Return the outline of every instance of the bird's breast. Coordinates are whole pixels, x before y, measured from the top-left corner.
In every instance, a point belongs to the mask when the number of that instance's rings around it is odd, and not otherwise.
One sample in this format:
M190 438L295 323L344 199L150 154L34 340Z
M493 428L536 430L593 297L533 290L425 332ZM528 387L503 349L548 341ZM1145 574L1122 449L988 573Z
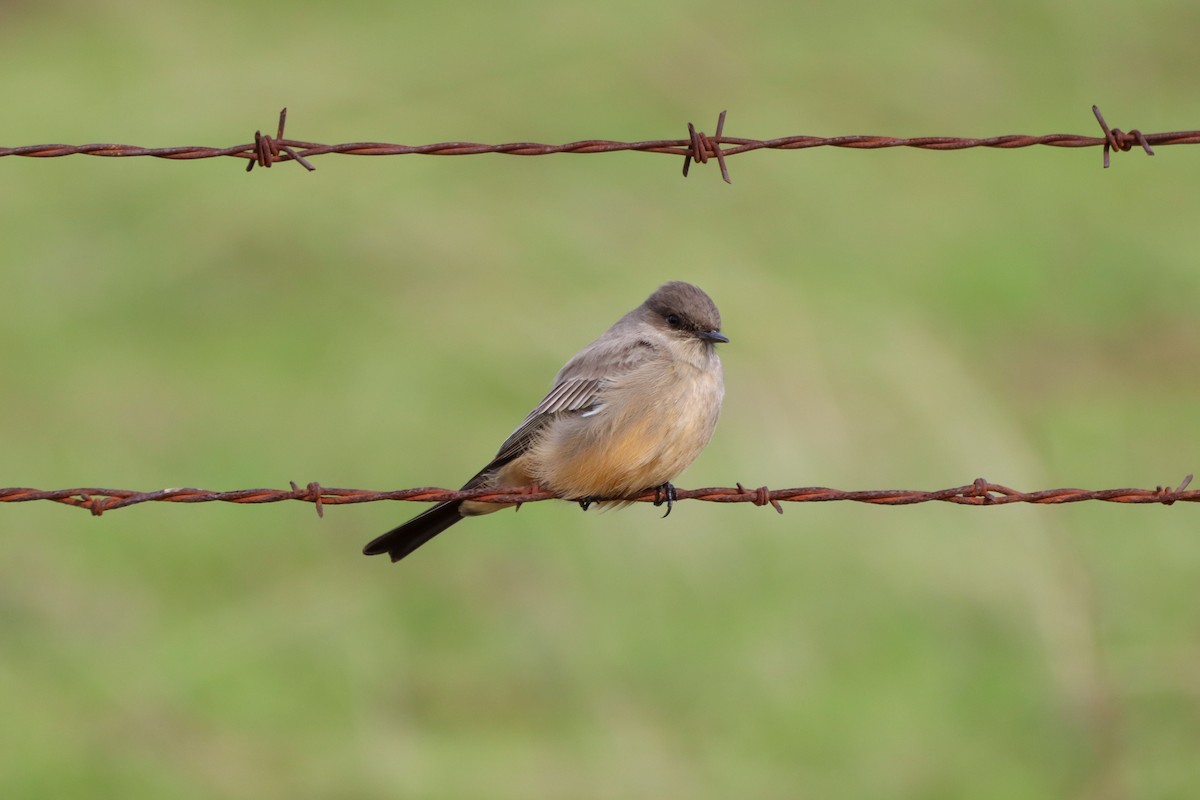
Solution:
M598 398L596 406L586 415L566 415L551 422L530 451L530 465L539 482L568 498L629 495L670 481L697 457L713 435L723 397L723 384L719 361L715 357L702 368L685 361L651 364L612 380Z

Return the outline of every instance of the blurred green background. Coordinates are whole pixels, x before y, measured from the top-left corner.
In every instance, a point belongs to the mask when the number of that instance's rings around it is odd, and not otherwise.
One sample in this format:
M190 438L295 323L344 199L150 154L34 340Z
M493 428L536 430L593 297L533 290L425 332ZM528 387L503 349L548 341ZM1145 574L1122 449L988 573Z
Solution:
M725 317L727 398L715 440L677 484L939 489L984 477L1019 488L1155 486L1199 469L1196 233L1200 149L1161 147L1156 157L1119 153L1105 172L1099 150L758 152L731 159L732 187L709 164L680 179L680 159L651 155L318 158L312 175L291 164L243 175L241 160L0 159L0 486L228 489L305 483L382 489L458 484L483 463L544 391L563 360L668 278L695 281L716 299ZM1187 797L1200 781L1200 549L1196 507L866 507L843 503L764 509L687 502L665 520L649 506L603 515L548 502L463 525L397 567L358 554L365 541L420 510L409 503L332 507L320 521L309 506L146 505L101 516L47 503L0 505L0 772L7 797L985 797ZM288 105L290 136L315 142L561 141L682 137L688 120L709 133L724 108L729 136L1093 134L1092 102L1119 128L1195 129L1200 7L1190 2L775 4L739 9L722 3L159 3L117 0L100 4L7 3L0 7L0 62L6 75L0 144L119 142L152 146L243 143Z

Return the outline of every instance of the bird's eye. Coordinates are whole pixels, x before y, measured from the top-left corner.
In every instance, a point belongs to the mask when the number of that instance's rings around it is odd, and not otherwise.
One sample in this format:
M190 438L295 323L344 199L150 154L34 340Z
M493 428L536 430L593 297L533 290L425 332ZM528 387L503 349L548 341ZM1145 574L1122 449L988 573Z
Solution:
M667 323L672 327L679 327L681 324L681 319L678 315L674 314L668 314L665 318Z

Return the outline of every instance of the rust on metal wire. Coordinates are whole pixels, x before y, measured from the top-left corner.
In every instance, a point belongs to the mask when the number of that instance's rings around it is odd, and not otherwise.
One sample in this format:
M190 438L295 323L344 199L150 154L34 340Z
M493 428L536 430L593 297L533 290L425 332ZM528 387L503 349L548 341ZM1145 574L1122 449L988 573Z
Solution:
M294 150L284 137L284 131L286 120L287 108L283 108L280 113L276 137L265 136L259 131L255 131L254 159L248 162L246 171L250 172L256 164L264 168L270 168L274 162L282 160L280 154L281 150L289 156L291 160L298 162L310 172L315 170L314 166Z
M725 160L725 155L720 146L727 111L722 110L719 114L715 136L711 138L702 132L698 132L692 122L688 122L689 140L689 146L685 159L682 172L684 178L688 176L690 166L693 160L705 165L711 155L715 155L718 161L723 180L728 184L732 184Z
M1199 130L1144 134L1136 129L1126 132L1118 128L1109 128L1097 106L1092 108L1104 136L1097 137L1073 134L1025 135L1006 135L987 138L933 137L902 138L872 135L825 137L798 135L763 140L724 136L725 111L720 113L715 135L709 137L689 122L687 139L626 142L590 139L558 145L524 142L491 145L471 142L445 142L415 146L376 142L357 142L329 145L284 138L285 109L281 112L276 137L256 132L254 142L221 148L195 146L152 148L121 144L47 144L0 148L0 155L44 158L77 155L112 157L145 156L175 160L229 157L248 159L248 172L256 164L263 167L294 160L310 171L314 168L308 159L325 154L372 156L397 155L475 155L488 153L527 156L573 153L585 154L628 151L666 154L684 157L684 176L694 161L703 164L715 156L725 181L730 182L726 158L755 150L797 150L818 147L869 149L908 147L939 151L978 148L1014 149L1035 146L1066 147L1103 147L1105 168L1109 166L1111 153L1139 146L1149 155L1154 155L1153 146L1200 143Z
M1140 130L1134 129L1127 133L1118 128L1110 130L1098 107L1093 105L1092 110L1103 131L1105 140L1103 154L1104 168L1110 168L1110 151L1118 150L1126 152L1130 150L1135 142L1141 146L1147 155L1153 156L1155 154L1146 137Z
M93 515L148 502L194 503L211 502L258 504L291 500L312 503L322 517L325 506L387 501L440 502L468 499L487 503L518 504L558 499L557 495L537 486L482 488L457 491L433 487L380 491L325 487L314 481L303 487L291 481L289 490L261 488L219 491L190 488L175 488L144 492L123 489L81 488L46 490L16 487L0 489L0 503L48 501L87 509ZM1018 503L1053 505L1092 501L1137 504L1171 505L1177 502L1200 502L1200 490L1188 489L1193 475L1189 475L1175 488L1160 485L1153 489L1122 488L1094 490L1063 488L1024 492L979 478L968 484L934 491L914 490L841 490L824 487L808 487L772 490L764 486L751 490L739 483L733 488L676 489L675 499L728 503L751 503L758 506L769 505L782 514L781 502L825 502L846 501L888 506L910 505L934 501L973 506L997 506ZM660 499L654 489L629 497L603 499L653 503Z

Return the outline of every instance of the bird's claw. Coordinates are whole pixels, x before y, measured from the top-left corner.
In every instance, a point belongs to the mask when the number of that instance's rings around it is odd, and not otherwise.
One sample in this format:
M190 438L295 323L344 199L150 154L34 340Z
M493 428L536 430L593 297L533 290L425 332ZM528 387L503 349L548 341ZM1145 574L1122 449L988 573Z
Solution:
M672 511L674 502L677 498L677 490L669 481L659 486L655 487L655 498L653 506L658 507L666 503L667 509L662 518L666 518Z
M582 510L586 512L593 503L595 501L590 497L585 497L578 500L578 504Z

